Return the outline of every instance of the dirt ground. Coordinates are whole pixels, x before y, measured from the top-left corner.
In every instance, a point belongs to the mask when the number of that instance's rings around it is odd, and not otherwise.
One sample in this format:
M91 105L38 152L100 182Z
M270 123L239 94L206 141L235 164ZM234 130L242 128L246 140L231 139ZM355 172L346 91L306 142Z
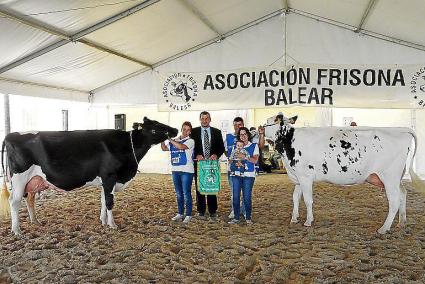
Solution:
M47 192L37 200L37 213L42 226L30 225L24 201L20 213L22 237L15 237L10 231L10 220L0 221L0 283L98 283L299 283L425 283L425 196L411 191L408 183L407 216L407 229L397 229L398 216L389 234L380 237L376 232L386 218L387 204L385 193L379 189L366 184L348 187L335 186L323 183L315 184L314 197L315 223L310 229L302 226L306 215L303 201L300 206L301 224L289 225L292 208L292 185L285 174L272 174L260 175L255 182L253 197L253 225L227 225L227 217L230 208L229 191L225 175L223 183L224 187L219 196L219 217L217 221L195 219L187 225L169 220L177 212L171 176L167 175L139 174L126 191L116 194L114 214L118 230L103 228L99 222L100 204L100 192L93 187L67 193Z

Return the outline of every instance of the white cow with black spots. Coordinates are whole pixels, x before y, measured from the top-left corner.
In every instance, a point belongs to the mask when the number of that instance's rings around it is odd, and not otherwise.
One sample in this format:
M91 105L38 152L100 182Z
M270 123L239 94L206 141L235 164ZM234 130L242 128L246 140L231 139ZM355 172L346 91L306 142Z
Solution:
M295 128L291 125L297 117L288 119L278 115L279 129L276 134L276 149L282 154L289 178L296 184L293 194L293 209L291 223L298 223L299 211L299 202L302 194L307 208L307 218L304 225L310 227L314 219L312 208L313 201L312 194L312 186L314 181L323 181L341 185L361 184L367 181L385 188L386 193L389 204L389 212L383 225L377 232L384 234L389 231L395 215L399 211L399 225L404 226L406 222L406 190L401 186L401 180L405 172L408 154L412 151L412 137L415 145L411 162L416 152L417 139L413 130L406 128L339 127ZM414 179L418 177L413 171L411 163L409 172Z

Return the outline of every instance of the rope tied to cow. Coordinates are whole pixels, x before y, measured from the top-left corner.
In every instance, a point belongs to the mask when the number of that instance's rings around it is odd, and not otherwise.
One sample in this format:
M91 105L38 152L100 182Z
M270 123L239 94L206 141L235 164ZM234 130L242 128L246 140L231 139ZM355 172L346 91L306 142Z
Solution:
M130 131L130 141L133 154L133 156L134 156L137 168L137 172L140 173L140 171L138 169L138 163L134 148L132 136L133 131L134 130Z

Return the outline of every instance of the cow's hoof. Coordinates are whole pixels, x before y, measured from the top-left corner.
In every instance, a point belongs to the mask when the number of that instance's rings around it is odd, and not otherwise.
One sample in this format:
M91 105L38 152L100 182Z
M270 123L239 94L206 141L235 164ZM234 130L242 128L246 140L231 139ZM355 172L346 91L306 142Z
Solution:
M19 228L17 229L13 229L12 231L15 235L16 236L21 237L22 236L22 232Z
M307 220L304 224L305 227L311 227L312 226L312 222L307 222Z
M114 223L112 224L108 224L108 226L112 229L116 230L118 228L116 224Z
M35 225L39 226L43 225L38 221L40 220L36 219L30 222Z
M294 224L298 223L298 219L296 218L292 218L290 222L292 224Z
M381 228L377 230L377 234L378 233L382 235L386 234L387 230L383 228Z
M406 222L401 222L397 224L397 228L402 229L406 228Z

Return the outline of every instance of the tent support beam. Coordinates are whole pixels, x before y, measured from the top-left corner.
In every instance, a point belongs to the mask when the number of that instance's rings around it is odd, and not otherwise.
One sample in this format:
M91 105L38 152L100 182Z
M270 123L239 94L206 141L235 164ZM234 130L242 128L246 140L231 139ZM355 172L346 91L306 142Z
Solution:
M370 0L366 9L359 24L354 32L359 33L361 31L364 24L371 11L375 4L376 4L377 0Z
M388 36L362 29L360 33L368 36L386 41L394 43L400 45L423 51L425 51L425 46L420 44L415 43ZM290 8L290 12L299 15L312 19L327 23L338 27L353 31L355 31L356 27L349 25L336 21L331 20L326 18L296 9Z
M13 12L0 9L0 14L8 18L18 22L54 35L63 39L30 54L7 65L0 68L0 74L19 66L29 61L60 47L70 42L74 42L78 41L89 46L97 49L131 61L151 68L151 65L142 61L120 53L109 48L101 46L90 41L82 39L85 36L108 25L120 20L133 14L161 0L147 0L129 9L104 20L79 32L69 36L64 33L46 25L34 20L27 20Z
M71 41L71 37L65 34L61 31L55 28L37 20L27 17L25 19L25 16L17 13L9 9L1 8L0 9L0 16L2 16L9 19L22 24L45 32L56 36L66 40Z
M217 35L219 36L223 36L222 35L207 18L203 13L202 13L195 7L186 0L180 0L180 2L198 18L211 30ZM220 38L223 39L224 39L224 37Z
M160 61L151 65L155 68L181 57L196 51L204 47L214 44L219 43L222 37L225 38L240 32L258 24L265 21L280 15L285 12L282 8L278 10L244 25L241 26L222 35L216 37L212 39L179 53ZM150 69L145 68L127 75L114 81L99 87L90 91L94 94L102 90L126 80L143 73L150 70Z

